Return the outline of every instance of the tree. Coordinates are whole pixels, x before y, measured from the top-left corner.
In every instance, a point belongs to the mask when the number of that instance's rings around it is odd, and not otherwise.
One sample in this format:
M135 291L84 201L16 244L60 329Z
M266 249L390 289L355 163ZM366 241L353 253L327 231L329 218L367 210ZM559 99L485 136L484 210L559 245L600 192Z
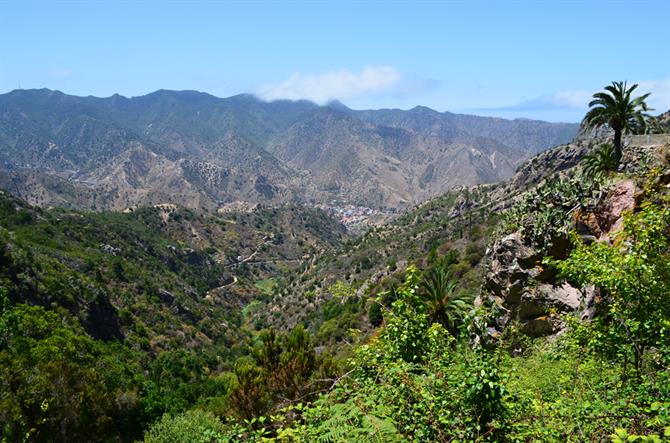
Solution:
M614 132L614 160L618 166L622 156L621 137L623 133L642 133L646 129L648 120L652 117L644 112L651 110L645 101L649 97L650 93L631 99L632 92L639 86L635 84L628 88L626 82L612 82L612 85L606 86L604 91L595 93L592 100L589 104L590 109L583 119L583 124L588 128L596 128L608 125Z
M600 242L595 242L589 245L580 242L566 260L556 263L563 276L581 285L591 284L603 290L604 311L594 320L592 333L588 336L593 347L613 358L622 360L624 377L627 371L628 362L632 360L637 376L642 366L645 352L653 349L656 358L667 358L670 362L670 276L670 211L665 200L663 207L644 203L638 213L626 215L624 230L617 235L613 246Z
M597 149L596 149L583 158L583 162L584 166L583 170L587 176L596 179L607 176L607 174L617 170L618 166L618 161L615 157L615 153L613 145L608 143L604 143Z
M112 441L115 433L133 432L119 424L128 422L127 418L136 415L136 403L132 388L126 380L115 380L115 368L108 367L113 360L104 357L110 349L86 336L82 328L61 312L48 311L41 307L18 304L0 313L0 441L101 441L108 437ZM120 373L136 368L120 366Z

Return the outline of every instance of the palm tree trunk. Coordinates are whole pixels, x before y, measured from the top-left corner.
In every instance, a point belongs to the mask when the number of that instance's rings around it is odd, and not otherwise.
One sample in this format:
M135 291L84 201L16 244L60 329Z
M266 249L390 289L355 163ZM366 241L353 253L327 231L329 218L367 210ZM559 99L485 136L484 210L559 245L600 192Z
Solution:
M615 130L614 139L615 156L615 160L618 167L622 157L622 148L621 143L622 131L620 130Z

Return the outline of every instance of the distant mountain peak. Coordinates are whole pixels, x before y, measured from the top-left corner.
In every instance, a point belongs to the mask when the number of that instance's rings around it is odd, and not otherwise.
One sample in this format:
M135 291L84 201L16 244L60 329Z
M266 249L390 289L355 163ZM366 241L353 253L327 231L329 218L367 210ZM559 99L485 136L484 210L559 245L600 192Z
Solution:
M417 105L409 110L408 112L416 113L431 114L439 114L439 112L431 108L425 106L419 105Z
M175 202L185 206L214 208L233 200L272 204L300 202L324 203L335 201L374 208L385 207L401 208L447 191L454 186L498 181L510 176L520 162L539 151L573 139L578 126L534 121L517 121L444 113L420 105L412 109L354 110L335 100L322 107L312 102L284 100L265 101L249 93L223 98L192 90L181 91L162 89L140 97L127 98L117 94L106 98L74 96L46 89L14 91L0 96L0 186L17 186L22 197L40 204L68 204L85 208L117 209L172 196ZM3 172L10 170L30 170L32 178L3 182ZM66 186L61 177L82 177ZM153 154L128 156L138 152Z
M158 90L143 96L135 97L133 98L145 98L156 97L160 98L183 99L191 100L195 99L199 99L218 100L218 98L210 94L194 90L178 90L160 89Z
M340 101L335 99L336 100L332 100L326 104L327 107L343 112L349 112L352 110Z

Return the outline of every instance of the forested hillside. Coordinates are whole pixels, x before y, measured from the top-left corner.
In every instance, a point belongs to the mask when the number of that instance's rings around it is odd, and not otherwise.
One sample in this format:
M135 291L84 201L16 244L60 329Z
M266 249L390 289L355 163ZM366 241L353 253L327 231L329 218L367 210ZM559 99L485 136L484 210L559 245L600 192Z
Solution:
M313 329L314 343L337 351L341 375L328 377L329 392L320 396L322 376L311 375L304 391L291 399L278 381L283 359L268 361L266 356L290 343L263 332L252 356L236 374L237 386L253 398L276 399L273 408L264 403L256 409L264 418L221 423L204 408L161 420L146 436L146 441L166 441L167 436L180 436L185 428L205 430L221 441L625 441L663 441L670 437L670 400L667 281L670 228L668 201L670 146L668 136L632 137L624 153L621 173L608 172L608 166L597 160L603 148L598 140L567 145L548 151L523 167L511 182L446 196L421 207L392 224L316 259L271 302L270 322L285 327L300 321ZM308 368L316 354L305 354L301 368ZM331 276L320 285L310 278L321 273ZM392 261L394 250L404 260ZM246 398L236 390L235 399Z
M233 359L248 352L253 306L269 296L274 285L306 255L317 253L338 244L346 235L344 228L319 210L291 207L212 216L173 206L143 208L131 213L85 213L35 208L4 193L0 195L0 282L1 333L0 362L0 420L4 437L11 441L23 438L33 441L131 439L140 437L146 426L166 412L177 412L222 393L220 375L231 368Z
M624 173L592 176L583 157L598 145L594 141L558 147L525 166L510 183L460 190L425 204L392 223L353 240L319 211L292 208L209 215L171 206L140 209L130 213L91 214L34 208L3 194L2 422L8 440L22 434L35 441L72 438L132 440L143 436L148 441L241 441L405 441L410 435L420 441L487 440L582 441L626 434L663 434L668 423L667 301L663 295L668 220L666 216L668 149L656 135L651 145L627 148ZM574 287L580 295L576 304L560 303L562 291L529 297L545 287ZM638 278L645 278L643 299L631 299ZM625 226L609 240L592 242L613 226ZM601 289L590 298L578 288L589 282ZM520 292L500 283L514 273ZM635 187L634 199L620 190ZM617 273L607 272L607 263L615 263ZM634 249L618 256L622 244Z

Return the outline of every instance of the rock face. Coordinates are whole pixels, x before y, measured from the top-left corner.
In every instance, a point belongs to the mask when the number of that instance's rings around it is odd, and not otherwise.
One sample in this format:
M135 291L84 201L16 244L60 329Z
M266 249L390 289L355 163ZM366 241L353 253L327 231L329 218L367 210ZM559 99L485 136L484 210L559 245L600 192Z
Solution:
M616 183L605 197L598 205L593 212L585 213L577 212L575 216L575 222L577 231L581 234L583 239L592 241L595 240L611 243L612 239L612 235L621 230L623 226L624 213L632 210L635 206L638 193L634 182L630 180L626 180Z
M489 292L477 301L481 304L487 301L497 306L501 313L497 318L492 333L501 332L512 322L519 322L524 333L533 337L550 335L559 332L564 326L555 314L566 312L572 312L588 308L590 304L590 295L564 282L556 283L554 275L541 265L542 252L525 243L519 231L500 239L487 253L489 265L485 280L485 290Z
M610 192L608 196L600 207L596 210L596 217L601 234L599 240L604 241L609 241L611 233L619 231L623 225L623 215L625 211L632 210L635 205L635 194L636 188L634 183L630 180L626 180L617 184Z
M592 140L580 140L567 144L561 145L543 152L537 155L519 167L515 175L510 181L510 185L516 188L521 189L537 184L541 181L546 178L548 174L571 169L579 163L581 159L598 146L597 142Z
M523 332L532 337L551 335L559 332L564 326L556 314L570 312L580 312L581 318L591 318L595 314L597 291L593 288L578 289L563 281L559 281L552 271L542 265L543 253L525 240L520 232L516 232L499 240L487 251L488 267L485 279L485 293L479 299L479 303L487 302L497 307L500 313L492 327L500 333L512 322L518 322ZM632 180L624 180L615 184L593 211L588 213L577 213L574 217L575 227L585 241L612 242L611 236L622 228L624 215L635 208L636 186ZM565 257L569 251L569 244L565 238L556 240L549 255L555 257Z

